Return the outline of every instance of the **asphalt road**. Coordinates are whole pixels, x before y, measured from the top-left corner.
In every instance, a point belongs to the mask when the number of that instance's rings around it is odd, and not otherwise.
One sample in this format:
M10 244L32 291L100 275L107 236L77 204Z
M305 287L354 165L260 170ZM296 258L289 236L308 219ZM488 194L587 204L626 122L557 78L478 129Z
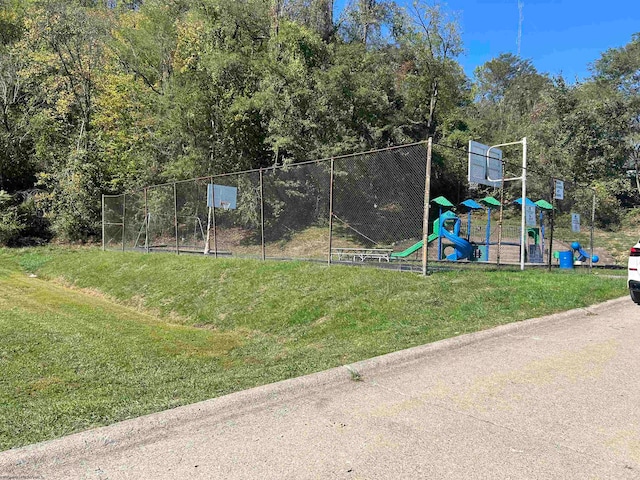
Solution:
M75 479L449 479L613 479L640 478L640 308L625 298L585 309L519 323L400 352L324 372L242 392L51 441L0 453L0 479L18 478Z

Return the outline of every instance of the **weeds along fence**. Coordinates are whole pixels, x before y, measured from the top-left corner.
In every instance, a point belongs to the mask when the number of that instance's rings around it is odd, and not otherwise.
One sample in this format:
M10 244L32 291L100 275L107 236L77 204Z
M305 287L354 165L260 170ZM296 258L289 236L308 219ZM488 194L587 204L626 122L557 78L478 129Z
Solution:
M518 263L521 231L514 195L507 185L498 187L466 186L468 153L466 149L419 143L319 160L235 173L223 174L151 186L123 194L103 196L103 248L111 250L134 250L147 252L202 253L218 257L240 257L260 259L297 259L335 263L366 264L394 268L426 271L428 262L455 260L503 264ZM543 198L556 206L556 216L541 214L532 225L527 247L528 263L544 264L551 258L551 241L562 247L572 236L566 232L567 212L580 213L582 219L588 219L586 194L567 184L564 200L553 200L550 179L532 178L534 201ZM482 204L483 209L469 210L462 202L469 199L481 200L492 196L504 207ZM443 192L452 205L444 209L429 192ZM461 257L460 246L446 234L454 233L470 245ZM446 228L438 229L442 211L455 211L455 217L441 219ZM588 227L575 240L584 243ZM551 226L555 219L557 235L552 240Z

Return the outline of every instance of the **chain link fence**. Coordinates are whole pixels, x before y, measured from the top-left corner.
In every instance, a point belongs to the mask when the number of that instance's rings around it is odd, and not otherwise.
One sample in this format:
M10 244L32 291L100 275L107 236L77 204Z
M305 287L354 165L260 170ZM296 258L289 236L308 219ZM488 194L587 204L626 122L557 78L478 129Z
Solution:
M521 180L492 186L469 184L467 178L469 151L465 148L420 143L314 161L201 178L153 186L120 195L104 195L103 200L103 249L193 253L262 259L297 259L425 271L427 262L519 264L521 248ZM572 250L578 263L592 258L592 191L571 182L564 182L563 199L556 198L556 183L543 172L531 169L527 174L528 187L525 259L528 264L544 266L561 263L557 252ZM522 174L521 162L505 159L505 176ZM427 179L428 152L432 168ZM575 231L578 217L581 231Z

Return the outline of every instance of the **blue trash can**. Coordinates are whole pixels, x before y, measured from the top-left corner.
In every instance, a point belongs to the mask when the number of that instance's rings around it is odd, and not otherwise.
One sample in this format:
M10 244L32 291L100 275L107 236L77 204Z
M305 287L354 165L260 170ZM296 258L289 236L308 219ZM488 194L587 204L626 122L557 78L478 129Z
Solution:
M574 267L573 251L562 251L560 252L559 253L559 267L562 269L573 269Z

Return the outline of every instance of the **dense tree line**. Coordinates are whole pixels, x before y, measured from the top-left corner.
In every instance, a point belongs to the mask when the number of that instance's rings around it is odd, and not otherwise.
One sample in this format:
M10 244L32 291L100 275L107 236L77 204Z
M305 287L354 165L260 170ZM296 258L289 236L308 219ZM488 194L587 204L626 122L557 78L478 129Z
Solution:
M335 19L332 0L152 0L123 2L88 0L0 0L0 243L19 244L51 239L87 240L99 233L100 195L165 181L292 162L427 139L429 135L449 145L465 146L471 137L489 143L529 137L531 162L550 173L578 180L597 188L602 201L601 223L614 223L617 210L639 200L640 182L636 174L630 181L626 171L637 171L640 160L639 134L640 36L635 35L626 46L604 52L594 65L591 79L575 84L538 72L531 61L505 53L478 68L473 84L457 61L463 50L456 20L437 3L419 3L403 9L392 0L357 0ZM463 183L463 168L450 178ZM435 168L451 168L444 159Z

